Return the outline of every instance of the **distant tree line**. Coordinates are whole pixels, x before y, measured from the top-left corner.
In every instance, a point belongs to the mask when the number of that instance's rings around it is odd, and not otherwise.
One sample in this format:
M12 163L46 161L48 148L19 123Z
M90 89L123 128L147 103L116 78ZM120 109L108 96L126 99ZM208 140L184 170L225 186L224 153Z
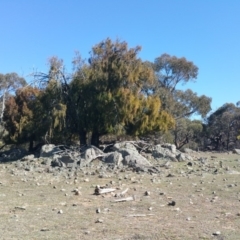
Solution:
M73 70L70 74L66 72L63 61L53 56L49 62L49 71L45 73L38 72L33 74L33 82L27 85L26 81L15 73L5 74L0 74L0 118L2 142L7 144L12 143L16 144L29 143L29 151L33 151L37 143L60 143L69 144L76 141L83 145L87 144L89 138L92 145L99 146L100 137L110 134L117 136L123 136L148 137L175 144L179 149L185 146L204 149L228 150L239 145L240 125L240 109L237 105L226 103L216 111L209 114L210 110L211 98L204 95L199 96L190 89L184 91L177 88L178 86L196 80L198 75L198 67L186 59L164 54L156 58L154 62L143 61L138 57L141 47L129 48L127 43L118 40L114 41L108 38L93 47L88 60L83 60L79 54L73 58ZM192 120L192 115L199 115L203 120Z

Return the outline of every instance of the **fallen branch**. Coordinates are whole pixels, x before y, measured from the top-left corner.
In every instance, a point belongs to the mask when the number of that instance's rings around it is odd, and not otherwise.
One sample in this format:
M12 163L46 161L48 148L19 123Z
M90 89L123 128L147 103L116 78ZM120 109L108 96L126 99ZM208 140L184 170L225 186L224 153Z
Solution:
M100 188L100 186L96 186L95 190L95 194L98 195L99 195L112 192L116 191L116 189L114 188Z
M127 192L129 189L128 187L127 189L126 189L119 194L122 196L124 196Z
M115 202L121 202L132 201L135 199L132 197L125 197L127 198L123 198L115 200L113 201Z
M156 214L132 214L130 215L125 215L125 217L144 217L149 216L153 216Z

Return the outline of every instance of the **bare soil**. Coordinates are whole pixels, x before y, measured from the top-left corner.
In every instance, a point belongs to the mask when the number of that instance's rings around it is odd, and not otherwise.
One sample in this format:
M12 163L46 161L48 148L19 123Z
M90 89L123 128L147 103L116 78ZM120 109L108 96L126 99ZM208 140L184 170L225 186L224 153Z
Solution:
M204 163L198 160L190 162L170 162L170 165L162 166L160 174L152 175L145 173L135 173L129 170L118 170L102 172L102 170L96 167L98 163L94 166L83 171L71 172L67 174L20 170L16 166L16 162L0 164L0 239L7 239L109 239L121 240L132 239L209 239L240 239L240 155L221 153L194 153L201 157L209 159ZM108 188L117 188L115 192L102 195L94 195L96 184ZM125 197L133 196L135 200L124 202L114 202L121 197L114 197L115 193L120 193L128 188ZM76 195L75 189L79 189L79 195ZM161 164L167 162L164 160L156 164Z

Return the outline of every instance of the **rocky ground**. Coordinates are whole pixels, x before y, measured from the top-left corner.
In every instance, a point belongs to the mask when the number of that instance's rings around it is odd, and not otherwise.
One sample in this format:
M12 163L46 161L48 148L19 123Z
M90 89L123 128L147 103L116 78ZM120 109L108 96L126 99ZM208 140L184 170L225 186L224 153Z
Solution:
M107 153L95 148L87 148L79 153L76 149L65 149L54 146L45 146L39 155L27 155L17 159L13 152L1 154L0 175L0 239L128 239L240 239L240 155L229 153L195 152L187 149L185 153L178 152L173 145L163 145L151 146L130 142L116 145Z

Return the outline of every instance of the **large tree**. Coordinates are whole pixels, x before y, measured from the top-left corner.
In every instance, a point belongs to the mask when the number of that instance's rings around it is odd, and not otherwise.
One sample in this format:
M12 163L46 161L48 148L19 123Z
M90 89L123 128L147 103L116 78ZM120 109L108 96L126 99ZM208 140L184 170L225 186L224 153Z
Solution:
M181 90L176 87L181 84L185 84L196 79L198 74L198 68L193 62L189 61L185 58L178 58L175 56L171 56L167 54L164 54L159 57L155 59L154 63L152 65L156 75L156 79L155 86L152 91L158 94L160 98L162 103L163 109L170 113L174 118L176 122L176 126L175 130L171 131L173 141L179 149L191 141L195 138L193 132L197 132L201 129L200 122L193 122L190 120L193 115L200 115L203 119L211 109L210 105L212 99L204 95L198 96L196 93L189 89L185 90Z
M0 138L2 138L4 134L5 130L3 126L3 116L5 108L5 104L9 96L14 93L17 89L26 85L26 82L24 78L18 76L18 74L14 73L8 73L6 74L0 74Z
M153 66L155 71L156 71L160 86L164 88L166 88L171 92L173 92L176 88L177 84L182 83L186 83L190 81L192 81L197 78L198 72L198 67L194 65L194 63L190 61L183 57L182 58L178 58L175 56L169 56L171 55L165 53L155 59Z
M29 151L32 151L34 141L39 140L47 130L47 126L44 120L44 110L40 101L39 100L39 95L42 93L39 89L31 87L25 87L17 90L15 96L12 96L7 100L3 118L5 127L8 132L8 139L6 139L8 143L8 141L19 144L29 142Z
M210 107L211 99L205 95L199 96L190 89L185 90L185 91L177 89L177 85L181 84L185 84L190 81L194 81L197 77L198 73L198 69L193 62L186 60L186 58L178 58L175 56L171 56L167 54L162 54L160 57L156 58L152 65L156 75L156 80L155 87L153 91L159 94L164 109L171 113L175 119L178 119L191 116L197 114L204 118L211 109Z
M207 128L206 132L207 136L210 141L210 145L216 150L220 150L220 149L224 148L227 150L232 149L230 148L236 147L236 144L239 144L239 140L237 138L238 134L239 136L240 122L240 108L236 107L234 104L230 103L226 103L210 115L207 119Z
M148 96L144 91L144 87L146 83L152 83L154 80L154 73L152 67L138 59L138 54L141 48L138 46L134 48L129 48L127 43L118 40L114 42L110 39L106 39L93 47L91 53L89 60L89 65L84 67L76 76L72 84L76 90L77 98L76 104L78 108L79 130L83 143L86 132L92 132L92 144L98 145L99 136L111 132L125 131L130 134L141 134L156 130L166 130L172 127L174 123L173 119L167 112L162 110L160 100L156 95Z

